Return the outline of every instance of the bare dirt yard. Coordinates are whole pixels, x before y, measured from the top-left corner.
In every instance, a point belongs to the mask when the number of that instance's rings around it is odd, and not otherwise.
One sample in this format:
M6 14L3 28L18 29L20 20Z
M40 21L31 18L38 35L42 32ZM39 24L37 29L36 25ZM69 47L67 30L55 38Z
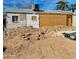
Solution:
M6 33L4 33L4 41L3 39L4 43L3 41L4 45L4 49L3 54L4 59L76 59L76 41L66 38L61 34L57 34L58 32L63 31L72 31L73 29L73 27L59 26L54 26L52 27L43 27L39 29L34 29L31 27L20 27L13 29L7 29Z

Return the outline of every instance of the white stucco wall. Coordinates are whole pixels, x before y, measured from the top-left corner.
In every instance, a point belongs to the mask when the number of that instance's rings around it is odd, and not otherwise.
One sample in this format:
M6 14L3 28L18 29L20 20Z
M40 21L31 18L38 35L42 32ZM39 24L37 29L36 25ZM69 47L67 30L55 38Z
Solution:
M27 14L27 26L32 26L34 28L39 28L39 14ZM35 21L32 20L32 16L36 16L37 18L37 20Z
M76 15L73 15L72 18L72 25L76 30Z
M20 14L16 14L8 13L10 14L6 14L8 15L7 20L7 28L13 28L23 26L27 25L26 24L26 20L22 21L20 21ZM18 22L14 23L16 22L12 22L12 16L18 16Z
M8 14L7 21L7 26L5 27L10 28L14 28L22 26L32 26L34 28L39 28L39 14L26 14L26 19L22 21L20 21L20 14L16 14L8 13L7 16ZM14 23L16 22L12 22L12 16L18 16L18 22ZM36 16L37 17L37 21L34 21L32 20L32 16Z

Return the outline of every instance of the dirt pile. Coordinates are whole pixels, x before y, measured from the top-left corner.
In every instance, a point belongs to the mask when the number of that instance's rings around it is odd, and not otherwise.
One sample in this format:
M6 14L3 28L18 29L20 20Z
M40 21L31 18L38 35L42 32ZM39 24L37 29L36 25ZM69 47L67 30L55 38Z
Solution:
M52 27L46 27L38 29L34 29L30 27L26 28L28 27L20 27L13 29L9 29L5 32L7 33L4 33L4 47L6 48L4 52L4 59L76 59L75 52L76 54L75 49L76 51L75 41L71 40L70 40L66 38L62 35L58 36L56 35L57 31L70 30L72 30L72 27L56 26Z

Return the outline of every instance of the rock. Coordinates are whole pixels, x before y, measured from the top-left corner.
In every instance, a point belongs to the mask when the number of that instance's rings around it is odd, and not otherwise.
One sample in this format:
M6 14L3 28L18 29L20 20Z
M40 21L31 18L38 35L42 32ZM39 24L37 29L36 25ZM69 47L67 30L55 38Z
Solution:
M40 40L40 38L37 38L37 40Z
M4 46L3 47L3 51L4 53L7 48Z

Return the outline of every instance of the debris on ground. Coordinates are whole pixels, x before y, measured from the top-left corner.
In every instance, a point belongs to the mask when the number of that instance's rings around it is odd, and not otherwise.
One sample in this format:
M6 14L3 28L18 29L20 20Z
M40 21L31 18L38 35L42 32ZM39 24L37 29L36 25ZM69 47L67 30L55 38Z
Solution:
M56 59L76 59L76 42L73 40L67 40L70 39L65 37L61 34L56 34L60 31L72 31L73 27L61 26L55 26L51 27L42 27L39 29L34 29L31 27L20 27L11 29L7 29L6 33L4 33L4 43L3 41L4 48L3 46L4 51L3 55L4 59L53 59L51 58Z

